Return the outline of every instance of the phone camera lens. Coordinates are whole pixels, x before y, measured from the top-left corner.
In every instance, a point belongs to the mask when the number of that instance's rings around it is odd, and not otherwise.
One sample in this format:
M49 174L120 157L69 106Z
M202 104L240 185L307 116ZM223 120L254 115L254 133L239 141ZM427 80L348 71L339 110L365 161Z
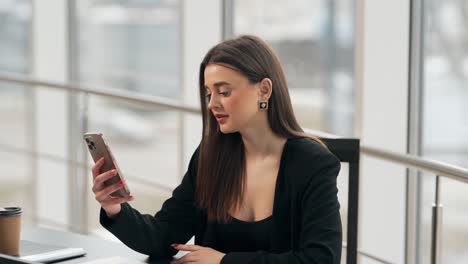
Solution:
M88 144L90 142L88 138L85 138L85 140Z

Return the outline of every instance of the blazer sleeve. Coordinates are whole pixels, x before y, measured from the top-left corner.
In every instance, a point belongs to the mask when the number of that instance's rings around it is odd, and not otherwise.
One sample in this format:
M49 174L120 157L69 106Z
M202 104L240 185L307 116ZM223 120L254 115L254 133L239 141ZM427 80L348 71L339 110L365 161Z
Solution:
M339 210L339 203L337 197L337 191L336 179L340 169L340 161L333 155L329 153L321 156L317 160L318 166L310 172L312 176L306 187L302 200L303 215L302 216L302 229L299 249L281 253L270 253L262 251L254 252L234 252L226 254L220 264L250 263L267 264L329 264L339 264L341 257L341 247L342 239L341 220Z
M127 203L122 204L122 211L114 218L109 218L101 207L100 216L100 224L114 235L126 245L136 251L148 255L158 257L175 255L178 252L169 245L175 243L186 243L194 234L195 209L194 196L195 176L197 172L198 152L198 148L191 158L188 169L181 183L173 192L171 197L163 203L161 210L153 216L148 214L142 214Z

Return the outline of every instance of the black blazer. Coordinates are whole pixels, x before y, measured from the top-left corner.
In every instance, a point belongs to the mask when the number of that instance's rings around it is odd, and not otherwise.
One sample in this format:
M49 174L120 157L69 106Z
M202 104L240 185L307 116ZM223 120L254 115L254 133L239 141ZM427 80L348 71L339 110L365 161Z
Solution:
M340 162L333 154L316 142L307 138L296 138L287 140L283 151L275 191L273 214L274 228L271 233L270 242L270 252L228 252L222 260L221 264L256 263L264 264L269 263L281 264L302 263L340 263L342 235L336 179L340 169ZM194 205L194 196L198 159L198 148L191 158L188 169L181 183L173 192L172 197L165 201L160 211L155 215L141 214L127 203L123 204L121 212L113 219L108 218L102 209L100 216L101 224L129 247L144 254L160 257L173 255L178 252L169 245L174 243L185 244L194 234L195 244L216 249L216 237L213 231L213 225L207 221L207 213Z

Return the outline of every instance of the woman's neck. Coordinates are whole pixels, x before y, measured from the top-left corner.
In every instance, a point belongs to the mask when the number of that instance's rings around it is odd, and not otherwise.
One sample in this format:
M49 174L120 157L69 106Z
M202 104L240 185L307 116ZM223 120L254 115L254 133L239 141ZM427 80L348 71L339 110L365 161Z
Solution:
M261 130L258 129L247 132L241 133L245 149L246 156L260 159L268 157L273 155L276 156L281 154L284 145L287 139L279 136L273 133L270 128L265 129Z

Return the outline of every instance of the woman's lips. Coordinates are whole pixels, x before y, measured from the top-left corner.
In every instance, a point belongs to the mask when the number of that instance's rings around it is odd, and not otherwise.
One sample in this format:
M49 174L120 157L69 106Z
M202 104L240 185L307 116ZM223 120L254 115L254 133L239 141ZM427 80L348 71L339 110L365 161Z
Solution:
M215 117L218 122L218 123L222 124L226 122L226 120L228 117L228 115L215 115Z

